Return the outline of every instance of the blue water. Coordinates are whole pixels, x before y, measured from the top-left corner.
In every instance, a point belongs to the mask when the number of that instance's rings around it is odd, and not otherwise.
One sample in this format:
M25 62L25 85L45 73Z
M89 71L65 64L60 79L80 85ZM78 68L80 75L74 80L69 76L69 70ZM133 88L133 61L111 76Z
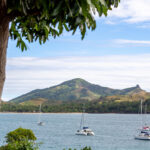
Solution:
M38 142L44 143L40 146L40 150L62 150L65 148L66 150L70 147L79 150L85 146L91 146L93 150L150 150L150 141L146 141L134 140L135 133L137 135L137 130L141 124L139 115L127 114L85 114L86 121L86 125L88 125L95 132L95 136L78 136L74 134L79 127L81 116L81 114L42 114L42 119L45 123L45 126L38 126L37 123L38 118L38 114L0 114L0 145L5 144L5 136L8 132L20 127L32 129L38 139ZM150 120L150 115L147 115L147 120Z

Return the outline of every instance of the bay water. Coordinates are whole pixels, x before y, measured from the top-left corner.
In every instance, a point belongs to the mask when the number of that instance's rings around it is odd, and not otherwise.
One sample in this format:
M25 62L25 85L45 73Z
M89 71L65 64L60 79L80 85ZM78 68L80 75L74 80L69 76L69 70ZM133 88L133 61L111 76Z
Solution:
M150 150L150 141L146 141L134 140L134 136L139 133L137 132L141 125L141 119L140 115L136 114L85 114L85 125L90 127L94 132L96 136L79 136L75 135L76 132L80 125L81 115L80 113L65 113L67 114L59 113L49 113L42 114L41 118L44 123L45 121L45 126L38 126L37 123L39 114L34 114L5 113L0 113L0 145L5 145L5 135L9 132L19 127L25 128L32 129L38 139L37 142L42 143L40 146L40 150L61 150L65 149L67 150L70 148L79 150L85 146L90 146L94 150ZM146 119L147 123L150 123L150 115L146 115Z

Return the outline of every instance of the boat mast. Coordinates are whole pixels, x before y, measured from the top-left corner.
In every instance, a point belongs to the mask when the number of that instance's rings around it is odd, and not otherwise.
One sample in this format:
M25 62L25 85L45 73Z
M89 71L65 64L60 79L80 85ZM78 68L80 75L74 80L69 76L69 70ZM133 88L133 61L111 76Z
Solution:
M85 114L84 104L82 110L82 115L80 125L80 131L84 125L84 112Z
M142 114L142 98L141 100L141 116Z
M84 120L85 108L83 105L83 126L84 128L84 123L85 121Z
M144 117L145 115L144 120L144 125L148 124L146 123L147 119L147 104L145 104L145 113Z
M142 113L143 115L142 110L143 112L142 108L143 102L141 98L141 124L143 127L143 116Z
M41 105L40 103L39 112L39 122L41 122Z

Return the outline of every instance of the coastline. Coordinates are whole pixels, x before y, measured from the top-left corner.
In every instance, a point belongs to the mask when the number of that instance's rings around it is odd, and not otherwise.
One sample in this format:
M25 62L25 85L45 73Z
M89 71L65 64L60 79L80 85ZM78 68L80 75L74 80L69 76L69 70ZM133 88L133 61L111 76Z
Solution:
M0 112L0 114L42 114L38 112L37 112ZM44 114L82 114L82 112L42 112L43 115ZM86 113L85 111L85 114L139 114L137 113Z
M0 112L0 114L41 114L38 112ZM42 114L80 114L83 112L47 112L43 113L42 111ZM93 114L94 114L94 113L93 112Z

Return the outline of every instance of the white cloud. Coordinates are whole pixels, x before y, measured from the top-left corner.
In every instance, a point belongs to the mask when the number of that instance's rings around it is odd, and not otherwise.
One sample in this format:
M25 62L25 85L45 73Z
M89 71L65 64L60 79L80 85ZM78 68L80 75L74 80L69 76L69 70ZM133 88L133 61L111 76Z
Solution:
M112 41L117 44L124 45L137 46L150 46L150 41L138 40L134 40L120 39L116 39Z
M111 10L109 13L110 18L115 17L113 18L118 18L122 19L122 21L130 23L134 23L141 22L150 21L150 13L149 8L150 4L150 0L121 0L120 4L119 4L118 8L114 8L112 12Z
M15 97L35 89L39 89L49 87L60 83L66 80L77 78L82 78L90 82L104 86L115 88L124 88L134 86L139 83L143 89L150 91L149 85L150 83L150 54L148 55L125 56L121 55L112 56L90 57L76 57L44 58L33 58L29 57L19 58L9 58L7 65L7 77L5 86L4 90L3 99L7 100Z
M147 23L137 26L139 28L144 28L142 29L150 28L150 23Z

